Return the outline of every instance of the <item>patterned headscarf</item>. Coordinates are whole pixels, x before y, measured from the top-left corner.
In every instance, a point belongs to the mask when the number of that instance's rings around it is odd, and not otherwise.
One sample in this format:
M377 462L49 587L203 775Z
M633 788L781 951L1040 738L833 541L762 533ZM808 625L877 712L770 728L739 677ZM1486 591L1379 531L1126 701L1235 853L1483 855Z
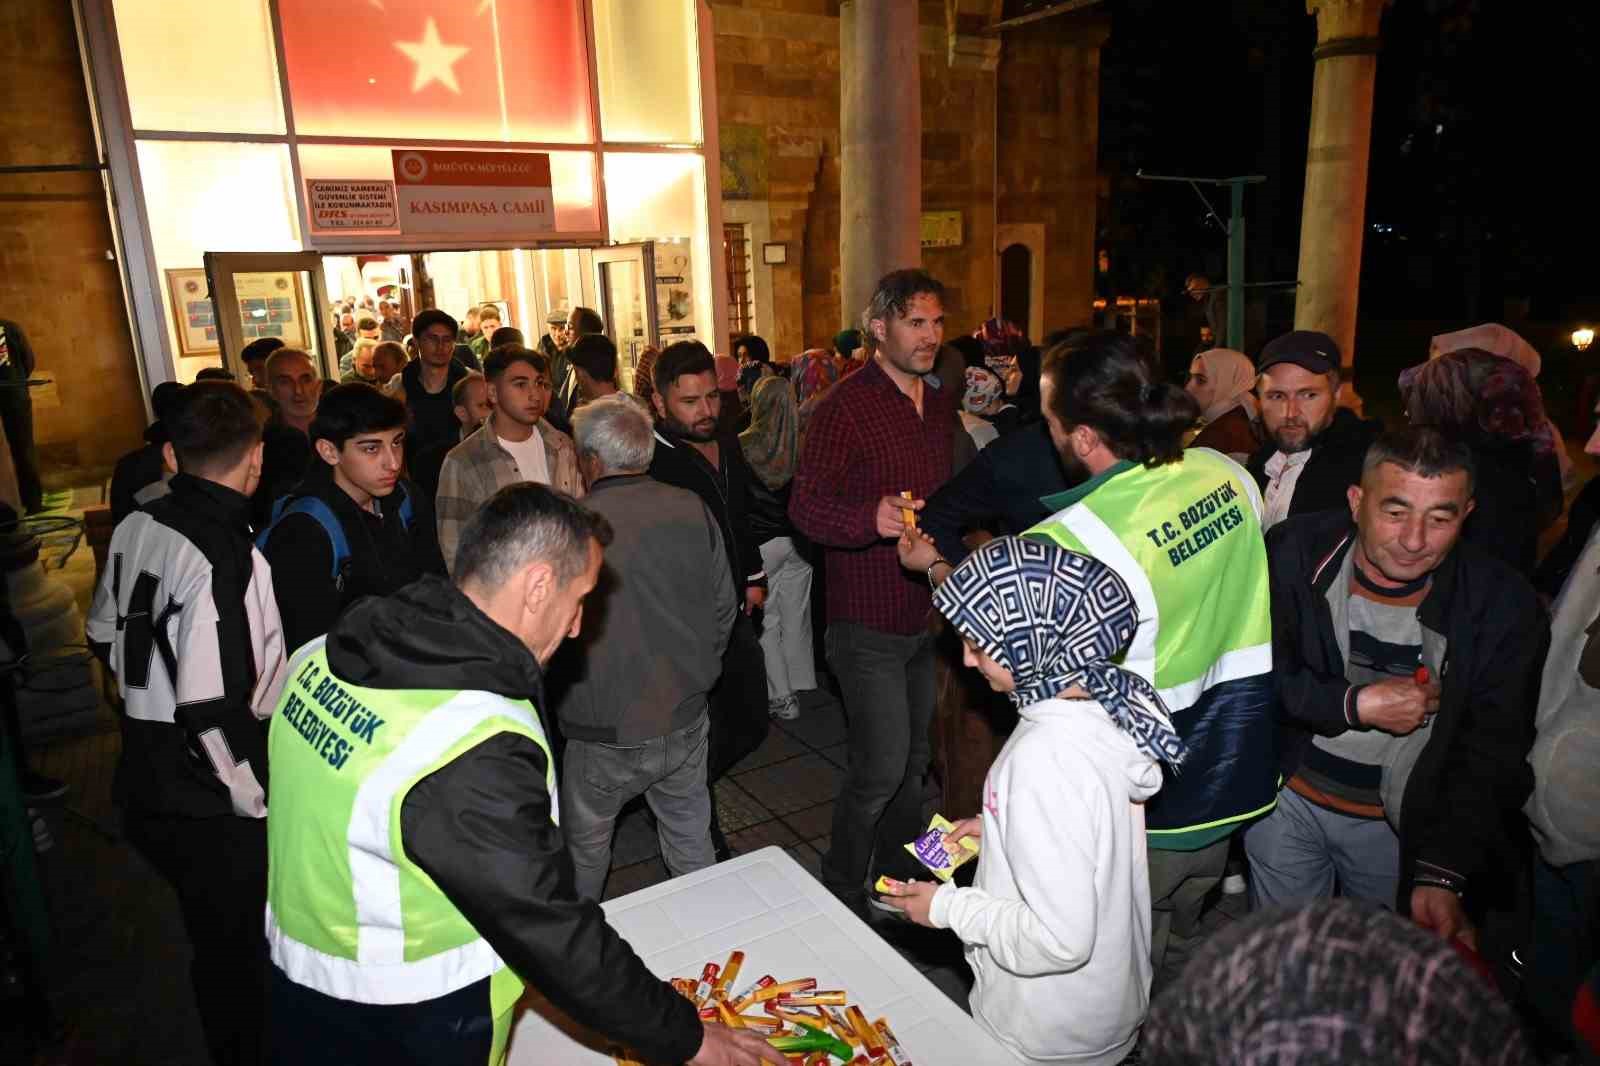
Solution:
M1158 693L1147 681L1110 661L1126 648L1137 626L1137 609L1128 586L1115 572L1098 560L1040 541L1011 536L993 539L968 556L933 593L933 604L961 635L1010 672L1016 684L1010 698L1019 708L1040 702L1075 684L1087 691L1146 755L1175 767L1183 761L1185 748Z
M988 413L991 406L1002 396L1004 387L999 377L986 366L968 366L965 371L965 390L962 401L963 409L972 414L982 415Z
M1511 359L1476 349L1462 349L1401 372L1398 383L1412 425L1427 425L1464 435L1470 439L1487 437L1530 442L1536 455L1550 456L1555 448L1539 389L1529 371Z
M831 353L823 349L813 348L804 352L792 363L790 373L798 403L803 404L814 396L824 392L840 379L839 368Z
M1005 319L994 318L984 322L973 334L983 344L988 358L1009 360L1020 357L1028 349L1029 345L1026 337L1018 327Z
M1521 335L1499 323L1486 323L1471 328L1434 336L1430 344L1429 359L1468 349L1477 349L1508 358L1522 367L1534 378L1538 378L1542 368L1542 356Z
M1514 1012L1491 984L1473 972L1451 944L1432 932L1383 908L1338 898L1291 910L1265 909L1215 932L1200 946L1182 972L1153 999L1143 1033L1142 1061L1149 1066L1187 1066L1192 1063L1226 1063L1230 1066L1341 1066L1348 1063L1404 1063L1410 1066L1523 1066L1534 1061Z
M787 382L776 376L766 376L756 383L750 400L751 420L749 428L739 435L739 441L747 461L758 478L771 490L779 490L792 479L798 457L798 410Z

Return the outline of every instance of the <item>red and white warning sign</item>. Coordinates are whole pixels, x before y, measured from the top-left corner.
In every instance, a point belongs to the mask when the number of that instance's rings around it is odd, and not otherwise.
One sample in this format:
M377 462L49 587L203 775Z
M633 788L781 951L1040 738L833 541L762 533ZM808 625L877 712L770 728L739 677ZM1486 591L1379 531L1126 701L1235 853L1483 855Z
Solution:
M397 225L395 186L393 182L381 180L338 180L308 179L306 183L308 205L313 233L380 230L394 230Z
M521 152L396 150L392 153L401 232L411 235L493 234L506 239L555 229L550 162L548 154Z

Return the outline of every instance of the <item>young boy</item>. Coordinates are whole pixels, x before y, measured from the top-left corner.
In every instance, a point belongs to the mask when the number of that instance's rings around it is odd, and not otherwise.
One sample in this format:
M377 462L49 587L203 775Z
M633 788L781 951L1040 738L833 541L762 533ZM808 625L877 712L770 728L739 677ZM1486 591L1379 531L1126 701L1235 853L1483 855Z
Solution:
M430 502L400 475L404 457L407 413L404 404L365 384L353 383L332 388L322 399L309 433L318 460L304 479L275 509L274 519L257 540L273 570L273 580L287 644L291 650L327 632L342 610L363 595L388 595L427 573L443 574Z
M213 1063L260 1062L267 954L262 922L266 903L266 725L285 679L285 652L269 567L250 542L250 499L262 465L261 425L249 396L234 383L209 381L190 385L163 418L169 437L162 447L166 464L177 468L167 495L130 514L116 528L87 626L87 641L116 676L123 701L122 744L113 787L128 841L175 890L193 952L191 975L196 1003Z
M1110 661L1126 647L1136 628L1137 611L1128 585L1102 562L1047 544L1004 536L973 552L936 591L932 602L964 639L964 660L1019 708L1020 723L988 772L981 815L955 825L950 838L977 837L983 842L973 887L889 881L886 900L920 924L951 929L964 942L975 979L970 1001L974 1017L1022 1063L1114 1066L1131 1051L1148 1003L1151 977L1149 880L1144 841L1144 804L1162 785L1160 762L1179 763L1185 751L1154 688Z

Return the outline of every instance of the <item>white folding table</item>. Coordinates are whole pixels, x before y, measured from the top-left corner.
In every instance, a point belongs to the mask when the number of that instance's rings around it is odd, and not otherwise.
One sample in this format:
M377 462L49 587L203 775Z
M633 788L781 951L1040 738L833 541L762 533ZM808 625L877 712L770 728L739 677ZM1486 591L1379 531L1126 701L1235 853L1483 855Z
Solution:
M915 1066L1011 1066L1015 1060L951 1000L837 900L780 847L768 847L724 863L604 903L608 919L659 977L698 977L705 962L723 964L733 949L747 953L736 982L740 987L769 973L780 981L814 976L822 989L844 988L871 1020L885 1016ZM531 993L514 1025L508 1059L510 1066L602 1066L612 1061L604 1046L584 1036Z

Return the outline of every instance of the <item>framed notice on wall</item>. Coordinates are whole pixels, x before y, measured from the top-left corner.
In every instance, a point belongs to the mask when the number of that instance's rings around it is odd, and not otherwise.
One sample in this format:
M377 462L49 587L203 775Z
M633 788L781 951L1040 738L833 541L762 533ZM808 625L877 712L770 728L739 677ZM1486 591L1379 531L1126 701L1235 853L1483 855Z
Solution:
M220 349L214 307L209 294L205 272L201 267L165 270L181 356L192 356L218 353Z
M311 326L307 321L303 297L297 274L290 272L240 273L233 275L240 316L242 341L246 344L263 337L275 337L281 339L286 347L308 349Z

